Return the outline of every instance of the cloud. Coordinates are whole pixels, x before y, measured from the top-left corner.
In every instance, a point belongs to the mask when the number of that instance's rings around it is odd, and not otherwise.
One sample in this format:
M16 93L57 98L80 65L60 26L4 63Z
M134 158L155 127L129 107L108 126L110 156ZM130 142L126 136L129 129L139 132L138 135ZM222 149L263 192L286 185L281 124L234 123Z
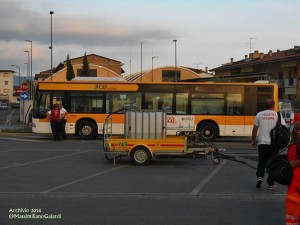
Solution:
M127 26L123 24L114 24L108 21L104 18L96 17L82 17L58 15L54 13L52 17L52 33L53 41L57 45L79 45L86 46L87 44L90 46L119 46L126 45L128 46L136 44L145 38L156 40L164 40L174 35L172 32L162 27L151 27ZM51 19L49 14L44 15L40 13L22 8L14 2L4 2L0 9L0 14L2 18L10 18L8 19L0 19L0 40L5 41L9 41L13 40L18 41L23 41L29 38L41 44L49 44L50 32L50 23Z
M52 18L52 35L53 41L54 65L65 59L66 55L69 53L75 57L81 56L88 49L100 50L104 53L110 53L106 57L117 55L122 55L122 53L112 53L111 50L118 51L117 49L133 48L139 45L140 41L151 40L151 42L168 40L175 34L171 30L164 27L156 26L147 26L128 24L124 24L111 21L104 17L96 16L83 16L53 13ZM27 55L23 52L28 48L28 44L24 41L29 39L33 41L33 57L35 73L49 68L50 24L51 21L49 11L36 11L27 6L24 1L17 0L11 1L2 1L0 11L0 32L1 52L7 53L0 56L1 61L0 67L6 69L9 64L18 64L25 68L24 62L27 62ZM27 71L23 69L23 75Z
M249 37L257 38L253 43L253 50L265 51L290 48L299 43L299 31L296 29L300 16L297 12L300 4L295 0L288 0L284 2L280 0L257 0L233 1L217 0L207 1L203 0L145 1L128 0L124 1L120 0L107 1L101 0L76 1L72 0L1 0L0 15L0 49L2 53L0 57L0 69L6 69L12 64L22 65L24 75L27 71L23 62L27 62L27 55L23 50L28 50L29 44L24 41L28 39L33 41L33 56L34 74L50 68L50 62L50 10L55 11L52 17L53 27L53 66L64 60L69 53L71 57L80 57L86 52L93 53L118 60L126 64L123 67L126 72L135 72L140 70L141 42L143 42L143 69L151 69L151 59L152 55L159 56L155 61L155 66L174 65L174 46L173 39L177 39L178 65L194 67L196 63L202 63L200 67L216 67L227 62L230 58L241 59L249 52Z

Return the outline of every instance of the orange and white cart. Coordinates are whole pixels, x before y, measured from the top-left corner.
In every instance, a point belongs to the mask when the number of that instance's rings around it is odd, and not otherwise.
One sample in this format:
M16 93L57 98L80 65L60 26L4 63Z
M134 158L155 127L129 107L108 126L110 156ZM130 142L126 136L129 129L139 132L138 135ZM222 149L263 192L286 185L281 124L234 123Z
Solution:
M135 111L129 110L125 112L124 135L122 136L112 136L112 126L113 123L112 118L108 117L105 119L103 129L103 152L106 158L115 162L117 157L126 156L130 157L133 163L137 165L144 165L149 163L151 159L157 156L174 156L191 157L195 158L210 155L213 163L217 164L220 162L220 158L214 154L219 150L212 144L204 141L200 132L192 131L178 131L176 136L166 136L166 118L167 120L166 112L162 111Z

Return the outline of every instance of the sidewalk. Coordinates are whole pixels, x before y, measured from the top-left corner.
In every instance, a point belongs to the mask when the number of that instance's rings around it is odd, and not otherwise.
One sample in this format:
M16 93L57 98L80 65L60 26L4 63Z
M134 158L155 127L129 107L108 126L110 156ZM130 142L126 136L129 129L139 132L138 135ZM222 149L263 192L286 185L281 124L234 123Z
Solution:
M0 136L24 136L33 134L30 128L25 128L25 124L19 123L14 123L13 125L9 124L0 124Z

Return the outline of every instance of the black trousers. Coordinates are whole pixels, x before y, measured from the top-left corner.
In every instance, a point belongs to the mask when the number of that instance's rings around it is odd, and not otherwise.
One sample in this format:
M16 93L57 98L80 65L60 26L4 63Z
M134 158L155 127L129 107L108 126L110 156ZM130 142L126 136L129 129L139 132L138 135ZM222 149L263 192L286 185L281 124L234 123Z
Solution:
M260 177L264 178L266 167L266 162L274 156L274 151L271 145L258 145L258 162L256 174L257 178ZM268 174L267 183L270 185L274 185L274 181L272 177L269 175Z
M64 139L66 138L65 128L66 124L66 119L61 119L60 124L61 122L61 138Z
M51 120L50 122L53 136L54 141L55 140L59 140L61 137L61 125L60 121L55 120Z

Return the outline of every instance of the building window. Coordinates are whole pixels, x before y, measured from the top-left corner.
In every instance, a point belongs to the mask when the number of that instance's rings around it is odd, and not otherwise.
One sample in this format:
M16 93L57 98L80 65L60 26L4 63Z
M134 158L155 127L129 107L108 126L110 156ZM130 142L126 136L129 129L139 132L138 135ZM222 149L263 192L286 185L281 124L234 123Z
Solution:
M97 77L97 70L95 69L89 69L89 77ZM78 69L77 72L77 76L80 77L82 72L82 69Z
M293 71L289 70L289 86L294 86L294 82L292 81L294 81L292 72Z
M175 70L163 70L162 73L162 81L165 82L172 82L179 81L180 79L180 72L178 69L176 74ZM177 78L176 76L177 74Z
M5 85L8 85L8 81L5 81Z

